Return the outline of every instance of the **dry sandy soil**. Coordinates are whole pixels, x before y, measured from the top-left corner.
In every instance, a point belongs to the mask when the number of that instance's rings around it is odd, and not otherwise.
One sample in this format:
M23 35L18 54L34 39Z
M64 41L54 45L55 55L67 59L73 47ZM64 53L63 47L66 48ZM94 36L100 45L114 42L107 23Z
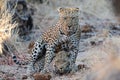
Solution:
M113 18L112 13L108 14L109 10L110 9L107 9L105 5L104 0L101 0L101 1L103 5L101 5L99 4L100 8L104 6L103 9L103 14L101 13L101 9L99 9L99 7L97 7L94 5L92 6L97 8L97 12L91 11L94 10L90 7L86 8L85 6L82 6L82 3L86 3L86 0L79 0L82 1L80 7L79 5L76 1L80 2L78 0L72 1L74 2L68 0L64 3L63 1L57 1L51 0L51 1L49 4L49 6L47 3L39 4L29 4L35 11L34 16L33 14L34 23L34 27L33 31L28 35L32 38L31 39L30 41L22 41L24 42L18 41L14 42L14 44L16 48L19 53L18 56L23 59L28 60L30 59L30 55L32 54L28 54L28 44L32 41L36 41L42 33L52 25L55 24L58 19L58 17L57 8L64 5L71 7L71 6L74 7L75 6L81 8L79 9L83 9L80 12L80 18L79 16L80 22L78 23L80 23L82 31L79 47L79 53L77 57L76 64L84 64L88 66L90 68L88 69L83 69L79 71L74 74L70 74L61 76L52 76L51 80L91 80L89 74L93 73L94 71L96 72L100 72L98 71L103 70L103 66L101 65L108 66L110 65L105 65L107 62L107 64L111 62L111 56L116 55L118 56L120 52L120 45L119 47L120 41L120 24L116 22L115 18ZM26 70L27 65L19 67L11 61L10 60L10 56L8 60L8 58L3 57L1 58L0 73L0 80L31 80L30 78L26 79L22 79L23 76L26 75ZM87 6L90 4L96 4L91 1L91 3L89 2L87 2L88 5ZM7 59L7 62L4 62L5 59ZM107 10L106 14L104 11L106 11ZM95 0L96 2L98 1L96 0ZM76 5L73 4L77 3L76 4ZM68 3L70 4L65 4ZM107 7L109 6L108 4ZM8 63L9 60L9 65ZM103 79L98 79L101 80Z

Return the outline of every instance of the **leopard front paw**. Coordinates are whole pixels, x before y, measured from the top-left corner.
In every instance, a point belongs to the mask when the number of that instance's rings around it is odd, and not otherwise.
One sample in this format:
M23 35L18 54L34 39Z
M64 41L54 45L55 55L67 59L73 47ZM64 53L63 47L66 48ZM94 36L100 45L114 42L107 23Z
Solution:
M65 35L63 35L61 39L62 42L67 42L69 39L69 37Z
M34 68L34 67L29 65L27 69L27 75L31 76L32 75L36 72Z
M46 74L50 72L48 69L43 69L42 71L41 69L41 74Z

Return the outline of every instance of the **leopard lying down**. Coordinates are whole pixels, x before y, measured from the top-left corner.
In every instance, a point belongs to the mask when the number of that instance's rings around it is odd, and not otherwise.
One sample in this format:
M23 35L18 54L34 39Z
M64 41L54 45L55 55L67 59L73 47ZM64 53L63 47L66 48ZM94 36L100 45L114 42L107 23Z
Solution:
M72 69L70 66L71 61L69 57L70 57L70 56L69 52L65 51L61 51L57 53L54 61L54 72L57 74L61 74L59 75L71 73ZM76 65L75 68L76 71L80 71L79 70L84 68L87 69L87 66L83 64L78 64L80 65Z

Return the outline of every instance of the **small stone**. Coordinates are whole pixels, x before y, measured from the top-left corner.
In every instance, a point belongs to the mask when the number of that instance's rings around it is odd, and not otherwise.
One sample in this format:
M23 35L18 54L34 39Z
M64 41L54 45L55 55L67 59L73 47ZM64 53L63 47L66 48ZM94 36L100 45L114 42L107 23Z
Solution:
M50 80L51 79L51 75L49 74L45 74L35 73L33 76L34 80Z
M22 78L22 80L29 78L26 76L28 75L23 75Z
M92 26L90 25L86 25L82 27L81 30L83 33L91 32L92 30Z
M96 43L95 41L91 41L90 43L93 47L94 45L95 47Z
M78 69L82 69L86 67L85 66L84 64L79 64L78 67Z

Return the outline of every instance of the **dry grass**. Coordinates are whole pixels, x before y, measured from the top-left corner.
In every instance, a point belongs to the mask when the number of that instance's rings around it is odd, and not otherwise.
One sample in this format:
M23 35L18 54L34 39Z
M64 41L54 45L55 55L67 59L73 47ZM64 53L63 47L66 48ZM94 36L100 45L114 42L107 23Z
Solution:
M5 7L6 1L7 0L1 0L0 3L0 43L1 44L6 41L7 42L12 42L10 41L14 42L12 39L11 31L12 29L13 28L17 26L17 23L12 23L12 14L8 13L8 12ZM1 51L2 46L0 44L0 49L0 53L2 53L2 49Z

